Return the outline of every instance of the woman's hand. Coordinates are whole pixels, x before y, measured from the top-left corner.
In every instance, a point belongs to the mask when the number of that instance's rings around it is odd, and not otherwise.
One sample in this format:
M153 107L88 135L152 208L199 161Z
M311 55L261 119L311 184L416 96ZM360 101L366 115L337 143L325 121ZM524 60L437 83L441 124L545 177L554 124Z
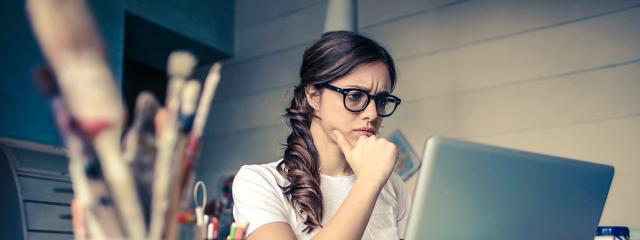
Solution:
M396 164L398 153L396 145L386 139L378 137L374 135L369 137L361 136L358 140L354 147L349 143L341 132L334 130L335 139L337 144L342 151L348 164L359 179L365 179L374 183L381 184L378 186L383 186L387 181Z

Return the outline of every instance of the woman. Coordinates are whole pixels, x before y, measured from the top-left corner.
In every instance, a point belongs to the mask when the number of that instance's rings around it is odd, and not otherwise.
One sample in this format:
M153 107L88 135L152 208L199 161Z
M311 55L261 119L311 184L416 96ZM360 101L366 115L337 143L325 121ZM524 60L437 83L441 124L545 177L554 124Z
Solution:
M403 238L408 216L409 199L403 183L398 174L392 173L398 153L395 145L377 135L383 119L391 115L400 103L400 99L390 94L396 83L396 74L393 60L386 50L374 41L352 32L329 32L305 50L300 71L300 84L295 87L293 98L285 116L292 131L288 137L283 159L268 164L243 166L238 172L233 184L234 214L236 221L250 223L247 231L248 239L393 239Z

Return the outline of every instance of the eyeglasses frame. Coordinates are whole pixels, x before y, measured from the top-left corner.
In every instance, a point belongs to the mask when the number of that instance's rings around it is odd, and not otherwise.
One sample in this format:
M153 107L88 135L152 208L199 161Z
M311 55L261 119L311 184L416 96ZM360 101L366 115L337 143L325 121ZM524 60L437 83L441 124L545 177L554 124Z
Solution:
M324 83L317 86L329 89L339 93L343 95L343 104L345 108L349 111L354 112L361 112L365 110L368 106L371 101L369 100L374 99L375 104L383 97L392 97L395 102L394 108L389 114L385 115L380 114L376 106L376 112L378 116L383 117L388 117L392 115L400 104L402 100L396 96L386 93L376 95L372 95L366 92L365 90L356 88L342 88L334 86L328 83ZM366 102L362 108L358 110L352 110L347 107L346 102L346 97L350 91L358 91L362 92L368 96Z

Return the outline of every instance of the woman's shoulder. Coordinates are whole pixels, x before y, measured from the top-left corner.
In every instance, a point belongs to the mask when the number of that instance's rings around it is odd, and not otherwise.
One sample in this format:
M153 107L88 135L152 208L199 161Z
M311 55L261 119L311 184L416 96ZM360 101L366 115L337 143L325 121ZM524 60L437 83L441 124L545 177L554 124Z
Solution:
M250 180L255 183L262 181L265 183L281 185L287 180L278 172L277 167L282 160L281 158L280 160L268 163L262 164L256 164L244 165L240 168L236 174L235 179L243 179Z

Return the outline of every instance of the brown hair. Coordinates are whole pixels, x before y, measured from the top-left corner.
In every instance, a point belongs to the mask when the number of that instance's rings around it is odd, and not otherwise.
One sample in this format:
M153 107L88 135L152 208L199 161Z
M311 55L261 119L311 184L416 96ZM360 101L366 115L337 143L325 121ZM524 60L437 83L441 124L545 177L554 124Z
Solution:
M293 132L287 137L283 159L277 167L279 173L289 181L289 185L281 186L283 193L287 196L299 217L301 217L306 226L304 231L310 233L317 227L322 227L323 203L322 193L320 189L320 177L318 169L318 153L311 136L310 129L312 118L315 117L314 110L308 103L304 88L312 84L317 86L321 84L330 82L348 74L357 67L367 64L377 62L383 63L387 66L393 89L396 79L396 73L393 60L387 51L375 41L353 32L338 31L326 33L305 50L300 71L300 83L295 87L292 100L284 115L286 122Z

